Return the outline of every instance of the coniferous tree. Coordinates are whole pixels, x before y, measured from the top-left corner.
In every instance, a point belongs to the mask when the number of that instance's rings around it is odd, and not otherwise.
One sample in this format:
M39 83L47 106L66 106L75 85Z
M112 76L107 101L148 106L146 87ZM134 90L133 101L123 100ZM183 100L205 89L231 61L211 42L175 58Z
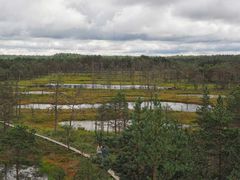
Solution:
M216 106L214 107L211 115L211 119L209 122L209 127L206 132L208 135L208 139L207 145L208 143L208 147L207 151L211 154L209 154L216 163L217 166L213 166L214 170L217 170L216 175L220 180L223 179L224 175L223 171L224 165L225 153L227 141L226 134L227 129L229 128L229 124L232 120L232 116L231 114L224 105L224 104L223 100L221 96L219 96ZM214 164L216 164L213 162L209 162Z
M231 129L229 126L233 118L232 114L226 106L222 97L220 95L215 106L210 108L210 105L207 91L205 91L203 101L203 105L198 111L199 119L198 117L199 127L199 133L196 133L199 135L198 146L199 155L197 161L200 162L198 167L202 172L199 171L200 174L202 174L203 178L212 179L216 178L219 179L224 179L232 173L232 168L237 169L236 163L231 163L230 160L234 162L236 161L229 157L234 157L234 154L238 151L236 146L231 141L237 142L239 138L238 131ZM233 144L230 146L228 145Z
M123 132L123 134L119 140L119 152L115 163L114 164L114 169L121 174L122 179L161 179L183 179L191 175L194 166L191 157L189 136L187 132L180 128L178 124L167 115L167 111L162 109L160 103L156 101L150 109L145 108L141 110L141 103L137 102L132 118L132 125Z
M0 83L0 120L3 121L4 125L3 127L5 131L8 126L7 127L6 123L10 123L14 116L14 107L16 104L13 88L12 84L8 82L4 81L6 82Z
M125 94L119 91L115 97L114 96L111 103L110 104L110 108L112 109L113 121L112 127L114 128L114 132L116 133L123 129L124 129L128 126L127 125L129 119L128 114L128 104L125 97Z
M1 157L3 157L8 160L8 163L16 166L16 180L20 180L19 174L20 166L29 163L29 162L34 163L38 162L39 158L37 149L36 148L36 143L35 134L34 136L35 131L33 130L27 131L29 130L25 127L21 126L16 126L16 127L8 129L4 135L0 137L0 147Z
M240 119L240 86L237 86L239 87L234 88L230 93L228 97L228 109L232 112L234 116L234 120L239 121Z
M197 121L198 125L202 128L207 128L210 114L211 112L210 100L208 88L206 87L204 87L203 95L202 99L202 103L201 107L197 109L197 114L199 115Z

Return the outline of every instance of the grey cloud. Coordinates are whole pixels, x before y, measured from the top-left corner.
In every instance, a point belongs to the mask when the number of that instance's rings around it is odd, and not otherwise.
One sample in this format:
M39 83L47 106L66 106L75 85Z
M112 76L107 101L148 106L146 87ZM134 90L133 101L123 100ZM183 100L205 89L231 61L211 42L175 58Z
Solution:
M120 0L122 1L114 0L40 0L36 1L30 0L18 0L14 1L4 0L0 0L0 52L14 52L14 49L19 52L25 52L50 53L62 51L65 52L73 51L90 53L94 53L147 54L172 54L195 53L199 52L204 53L217 52L236 52L240 47L240 11L238 10L240 6L240 2L236 0L222 1L224 0L159 0Z
M152 6L161 6L168 5L172 4L176 2L182 1L184 0L120 0L122 1L116 0L112 0L116 3L124 5L131 5L142 4Z
M183 16L191 19L198 20L203 20L207 21L220 20L224 21L227 23L235 23L239 24L240 22L240 10L239 12L240 5L240 1L238 0L201 0L195 1L187 0L185 1L177 4L175 8L174 13L178 16Z

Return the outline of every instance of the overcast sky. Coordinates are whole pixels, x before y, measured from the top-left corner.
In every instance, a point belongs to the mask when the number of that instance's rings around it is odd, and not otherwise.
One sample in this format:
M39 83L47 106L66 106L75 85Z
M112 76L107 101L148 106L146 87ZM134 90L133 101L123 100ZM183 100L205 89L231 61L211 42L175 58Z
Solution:
M86 54L125 55L164 55L187 54L238 54L240 51L240 0L0 0L0 54L52 54L62 52L66 52Z

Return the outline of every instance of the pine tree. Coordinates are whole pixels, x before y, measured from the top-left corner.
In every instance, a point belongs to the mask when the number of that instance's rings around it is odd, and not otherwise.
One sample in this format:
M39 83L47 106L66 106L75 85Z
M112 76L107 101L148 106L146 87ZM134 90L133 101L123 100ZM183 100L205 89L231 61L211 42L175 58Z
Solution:
M216 105L213 109L211 120L209 123L210 127L207 132L209 137L210 138L208 143L209 147L209 151L214 158L217 159L217 167L214 168L217 169L217 176L219 180L223 179L223 166L224 162L223 161L225 157L223 157L225 153L224 153L226 146L226 131L232 119L231 113L225 108L223 100L221 96L217 99L217 103Z
M202 103L201 107L197 109L198 118L197 121L198 125L202 128L207 128L209 119L209 116L211 112L210 99L209 95L209 91L207 87L204 87L203 95L202 99Z
M203 155L197 159L204 164L203 168L203 172L205 172L205 178L213 178L224 179L228 173L225 168L228 163L226 154L228 141L230 140L228 137L228 132L232 130L229 127L229 125L232 120L232 115L231 113L224 104L223 98L220 95L215 106L211 108L207 108L209 107L207 95L205 90L205 94L203 100L203 107L198 111L199 117L198 119L199 123L199 146L198 150L201 149L199 154Z
M132 118L132 125L124 131L119 141L119 151L114 167L116 171L120 173L122 179L178 179L182 178L183 179L191 174L194 166L191 157L189 136L187 132L180 128L179 125L166 114L167 111L161 107L160 102L155 101L150 109L145 108L141 109L141 102L139 102L135 105L135 109Z
M18 180L20 179L19 174L20 166L29 162L34 163L38 162L38 158L39 158L36 147L36 143L35 134L34 136L35 131L31 130L29 131L26 127L20 126L16 126L15 128L11 128L7 130L5 134L0 138L0 147L1 156L5 157L8 161L10 163L16 165L16 179Z
M128 104L126 100L125 94L123 92L119 91L115 97L113 98L111 104L110 102L110 107L112 110L113 118L114 122L113 124L114 132L116 133L123 129L124 129L128 126L127 125L129 119L128 114Z
M7 127L6 123L10 123L11 121L14 117L14 107L16 104L15 98L13 90L13 87L11 83L4 81L6 82L0 83L0 120L3 121L4 125L3 127L5 131L8 126Z
M240 86L239 86L235 88L230 92L230 93L227 99L228 109L232 112L234 116L234 120L239 121L240 119Z

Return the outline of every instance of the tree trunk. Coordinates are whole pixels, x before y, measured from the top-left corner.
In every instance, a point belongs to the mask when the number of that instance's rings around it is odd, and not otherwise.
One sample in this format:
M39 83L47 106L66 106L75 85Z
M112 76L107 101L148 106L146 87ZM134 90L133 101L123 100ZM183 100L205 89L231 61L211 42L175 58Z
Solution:
M58 112L57 103L54 108L55 117L54 118L54 131L56 132L57 131L58 117Z
M54 131L56 132L57 131L58 119L58 101L59 87L59 82L57 82L55 92L55 104L54 111L55 115L54 120Z
M218 139L219 143L219 149L218 156L219 160L218 165L218 170L219 180L222 180L222 148L221 139L220 138ZM220 127L219 129L219 135L220 133Z
M19 177L19 163L17 161L16 166L16 180L20 180Z
M18 79L16 85L17 100L18 112L17 120L18 119L19 120L21 112L21 99L19 91L19 84L21 77L20 79L20 75L19 74Z
M114 120L114 131L116 135L117 133L117 117L115 117ZM115 104L115 116L117 113L117 108Z
M222 164L222 160L221 151L219 154L219 180L222 180L222 167L221 169Z
M157 180L157 167L154 163L152 173L152 178L153 180Z
M7 163L4 163L4 179L7 180L7 172L8 170Z
M18 99L19 98L18 95L19 91L18 93L19 89L18 88L18 81L16 81L16 85L15 89L16 93L15 91L15 96L16 100L15 98L16 102L15 100L16 104L16 113L15 111L16 115L17 119L18 117L19 110L18 112L19 105L18 102L19 104Z
M114 123L114 131L116 135L117 133L117 120L115 118Z

